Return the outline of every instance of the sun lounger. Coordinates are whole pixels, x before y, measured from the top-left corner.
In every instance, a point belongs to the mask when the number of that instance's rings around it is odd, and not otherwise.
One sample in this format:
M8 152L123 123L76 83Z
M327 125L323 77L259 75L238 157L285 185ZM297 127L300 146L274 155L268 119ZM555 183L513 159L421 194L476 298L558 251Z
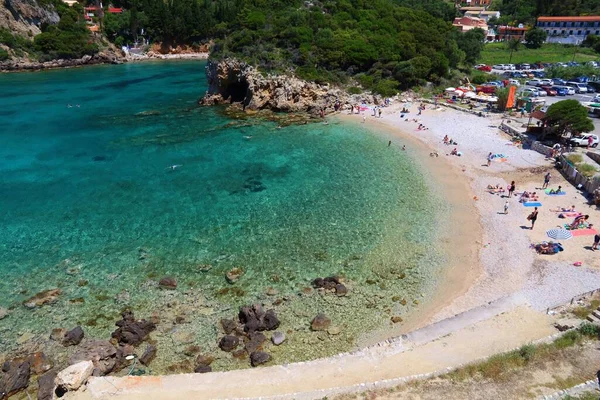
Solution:
M521 204L526 207L541 207L542 205L542 203L536 202L526 202Z
M563 191L556 193L550 193L550 189L546 189L545 192L548 195L553 196L566 195L566 193L567 192Z

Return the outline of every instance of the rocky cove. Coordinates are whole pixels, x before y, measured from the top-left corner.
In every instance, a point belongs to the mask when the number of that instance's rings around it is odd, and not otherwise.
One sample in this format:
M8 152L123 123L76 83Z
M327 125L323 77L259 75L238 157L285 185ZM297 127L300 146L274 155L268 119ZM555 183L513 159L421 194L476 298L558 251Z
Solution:
M265 75L255 67L237 59L227 58L221 60L209 60L205 68L208 84L207 93L200 99L199 104L204 105L227 104L234 105L245 110L254 111L266 109L277 112L305 112L318 116L321 112L330 113L346 108L352 105L367 104L382 104L382 99L379 95L365 94L358 94L352 95L343 89L327 84L306 81L295 77L292 73L276 75L269 74Z

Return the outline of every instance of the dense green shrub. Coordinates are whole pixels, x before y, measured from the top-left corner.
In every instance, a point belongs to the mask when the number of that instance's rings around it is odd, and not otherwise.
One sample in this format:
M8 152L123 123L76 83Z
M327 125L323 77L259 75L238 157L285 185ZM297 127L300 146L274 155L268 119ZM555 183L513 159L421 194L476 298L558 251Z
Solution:
M9 57L9 52L4 49L0 48L0 61L4 61L8 59Z

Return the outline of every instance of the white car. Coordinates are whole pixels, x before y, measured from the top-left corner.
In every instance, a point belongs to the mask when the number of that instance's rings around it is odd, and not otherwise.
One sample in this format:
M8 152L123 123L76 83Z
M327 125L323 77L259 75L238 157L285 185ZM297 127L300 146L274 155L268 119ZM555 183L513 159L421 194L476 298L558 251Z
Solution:
M537 89L533 88L525 88L521 93L522 96L529 97L539 97L539 92Z
M577 93L587 93L587 84L583 83L575 82L567 82L567 86L572 87L575 91Z
M516 68L514 64L507 64L505 65L505 69L506 69L510 71L512 71L516 70Z
M509 85L517 86L518 87L520 86L520 82L518 80L514 79L509 79Z
M531 86L541 86L543 84L541 79L534 78L536 79L532 79L526 82L526 85Z
M569 142L573 147L579 146L586 146L587 148L589 141L589 137L592 137L592 142L591 147L596 148L600 142L600 138L597 135L593 134L585 134L573 137L569 140Z
M553 83L552 79L540 79L541 83L542 82L541 86L553 86L554 83Z
M494 65L493 64L492 69L500 70L504 70L506 69L504 64L500 64L496 65Z
M598 95L597 95L593 98L592 103L600 103L600 94Z
M575 93L576 93L574 88L570 86L556 86L563 88L567 90L567 95L575 95Z

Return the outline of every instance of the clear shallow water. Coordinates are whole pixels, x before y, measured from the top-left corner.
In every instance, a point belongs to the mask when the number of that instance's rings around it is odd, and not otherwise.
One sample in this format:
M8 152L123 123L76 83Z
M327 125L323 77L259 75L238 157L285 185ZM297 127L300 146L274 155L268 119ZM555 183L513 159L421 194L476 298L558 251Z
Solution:
M9 308L12 314L0 322L0 349L50 348L47 337L52 327L82 324L88 336L108 338L121 309L131 306L140 317L155 313L162 321L153 337L159 344L159 356L151 372L165 372L168 365L187 360L182 350L191 343L216 353L218 318L234 316L237 305L252 302L277 303L283 329L291 336L287 345L271 349L277 363L312 358L350 349L363 333L387 325L391 315L404 315L434 283L441 256L428 249L435 232L435 213L440 207L410 159L360 127L340 124L291 126L280 130L270 122L228 120L215 108L197 108L196 101L206 90L202 61L138 64L33 73L0 75L0 154L0 307ZM345 275L351 294L344 298L307 293L312 279L333 274ZM31 311L23 308L21 302L39 291L56 287L64 290L58 303ZM310 318L324 310L341 329L341 335L308 332ZM180 284L175 292L158 290L155 283L163 274L175 276ZM241 367L249 364L219 353L214 369ZM234 286L226 282L225 273L236 266L245 272ZM47 349L60 359L67 350ZM185 324L173 325L176 316L185 316ZM182 165L173 171L166 168L171 165Z

